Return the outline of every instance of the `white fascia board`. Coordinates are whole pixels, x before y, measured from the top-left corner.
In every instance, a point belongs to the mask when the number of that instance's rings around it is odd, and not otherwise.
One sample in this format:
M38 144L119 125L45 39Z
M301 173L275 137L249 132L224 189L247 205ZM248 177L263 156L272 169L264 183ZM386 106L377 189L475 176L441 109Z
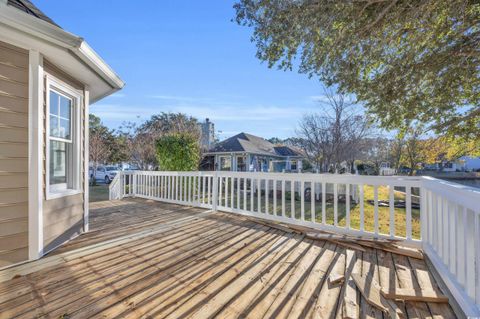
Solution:
M69 50L94 71L99 76L112 87L112 90L98 97L97 100L123 88L125 84L120 78L102 58L87 44L83 38L75 35L47 22L22 12L15 8L9 7L4 1L0 0L0 22L10 27L21 31L41 39L47 42Z
M74 49L78 54L78 56L98 73L104 75L106 80L108 79L113 88L119 89L123 88L125 84L120 78L106 62L90 47L86 41L82 41L79 47Z

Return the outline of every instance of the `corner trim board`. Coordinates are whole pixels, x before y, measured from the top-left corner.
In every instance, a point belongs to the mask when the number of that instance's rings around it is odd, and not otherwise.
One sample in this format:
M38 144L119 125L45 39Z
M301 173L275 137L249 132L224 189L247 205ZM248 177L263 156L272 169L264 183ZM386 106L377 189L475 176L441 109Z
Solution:
M43 171L43 123L43 73L43 57L38 51L29 50L29 98L28 103L29 133L28 131L29 142L28 151L29 155L28 202L28 259L33 260L43 257Z

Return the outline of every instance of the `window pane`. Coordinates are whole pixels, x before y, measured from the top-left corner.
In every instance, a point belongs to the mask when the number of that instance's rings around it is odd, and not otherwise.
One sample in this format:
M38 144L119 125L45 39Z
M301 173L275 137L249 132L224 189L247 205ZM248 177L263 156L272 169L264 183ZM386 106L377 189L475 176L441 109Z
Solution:
M230 171L231 169L231 157L229 156L224 156L220 157L220 170L226 171Z
M53 91L50 91L50 136L60 138L71 140L71 130L72 104L72 100L57 93Z
M70 120L60 119L59 137L66 139L70 139Z
M58 119L56 116L50 115L50 136L57 137L59 137L58 126Z
M49 106L50 110L50 114L57 115L58 115L59 111L59 105L58 100L59 102L59 96L56 92L52 91L50 91L50 104Z
M70 119L71 111L71 100L63 96L60 96L60 117L67 118L65 119Z
M67 167L67 143L55 141L51 141L50 144L50 185L61 184L67 182L67 173L66 175Z

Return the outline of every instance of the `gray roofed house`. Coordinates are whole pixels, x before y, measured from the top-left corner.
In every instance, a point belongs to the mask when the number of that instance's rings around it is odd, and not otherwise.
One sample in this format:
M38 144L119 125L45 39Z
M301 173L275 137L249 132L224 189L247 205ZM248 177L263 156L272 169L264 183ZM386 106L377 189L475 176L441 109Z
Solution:
M301 164L303 157L300 152L289 146L273 144L263 138L257 136L242 132L215 145L206 155L213 159L215 170L232 171L257 171L270 172L297 171L301 170Z

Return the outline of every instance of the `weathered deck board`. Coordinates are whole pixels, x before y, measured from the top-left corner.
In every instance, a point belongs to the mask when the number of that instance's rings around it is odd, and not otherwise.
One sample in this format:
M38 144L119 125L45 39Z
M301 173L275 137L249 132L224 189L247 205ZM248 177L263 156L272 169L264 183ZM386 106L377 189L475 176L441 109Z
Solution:
M225 213L199 214L206 210L135 199L97 203L91 207L91 233L79 236L53 253L73 252L77 248L88 249L91 245L161 226L191 216L201 216L193 219L187 219L161 231L114 245L105 245L105 249L62 261L41 270L0 283L0 318L171 318L342 318L353 314L360 318L386 318L381 312L368 304L348 278L342 283L331 285L327 278L332 272L343 275L355 271L375 280L387 289L396 287L407 288L419 286L438 289L424 261L367 248L365 252L357 251L329 242L312 240L300 235L271 228L243 217ZM430 303L408 302L398 305L411 318L456 318L450 306Z

